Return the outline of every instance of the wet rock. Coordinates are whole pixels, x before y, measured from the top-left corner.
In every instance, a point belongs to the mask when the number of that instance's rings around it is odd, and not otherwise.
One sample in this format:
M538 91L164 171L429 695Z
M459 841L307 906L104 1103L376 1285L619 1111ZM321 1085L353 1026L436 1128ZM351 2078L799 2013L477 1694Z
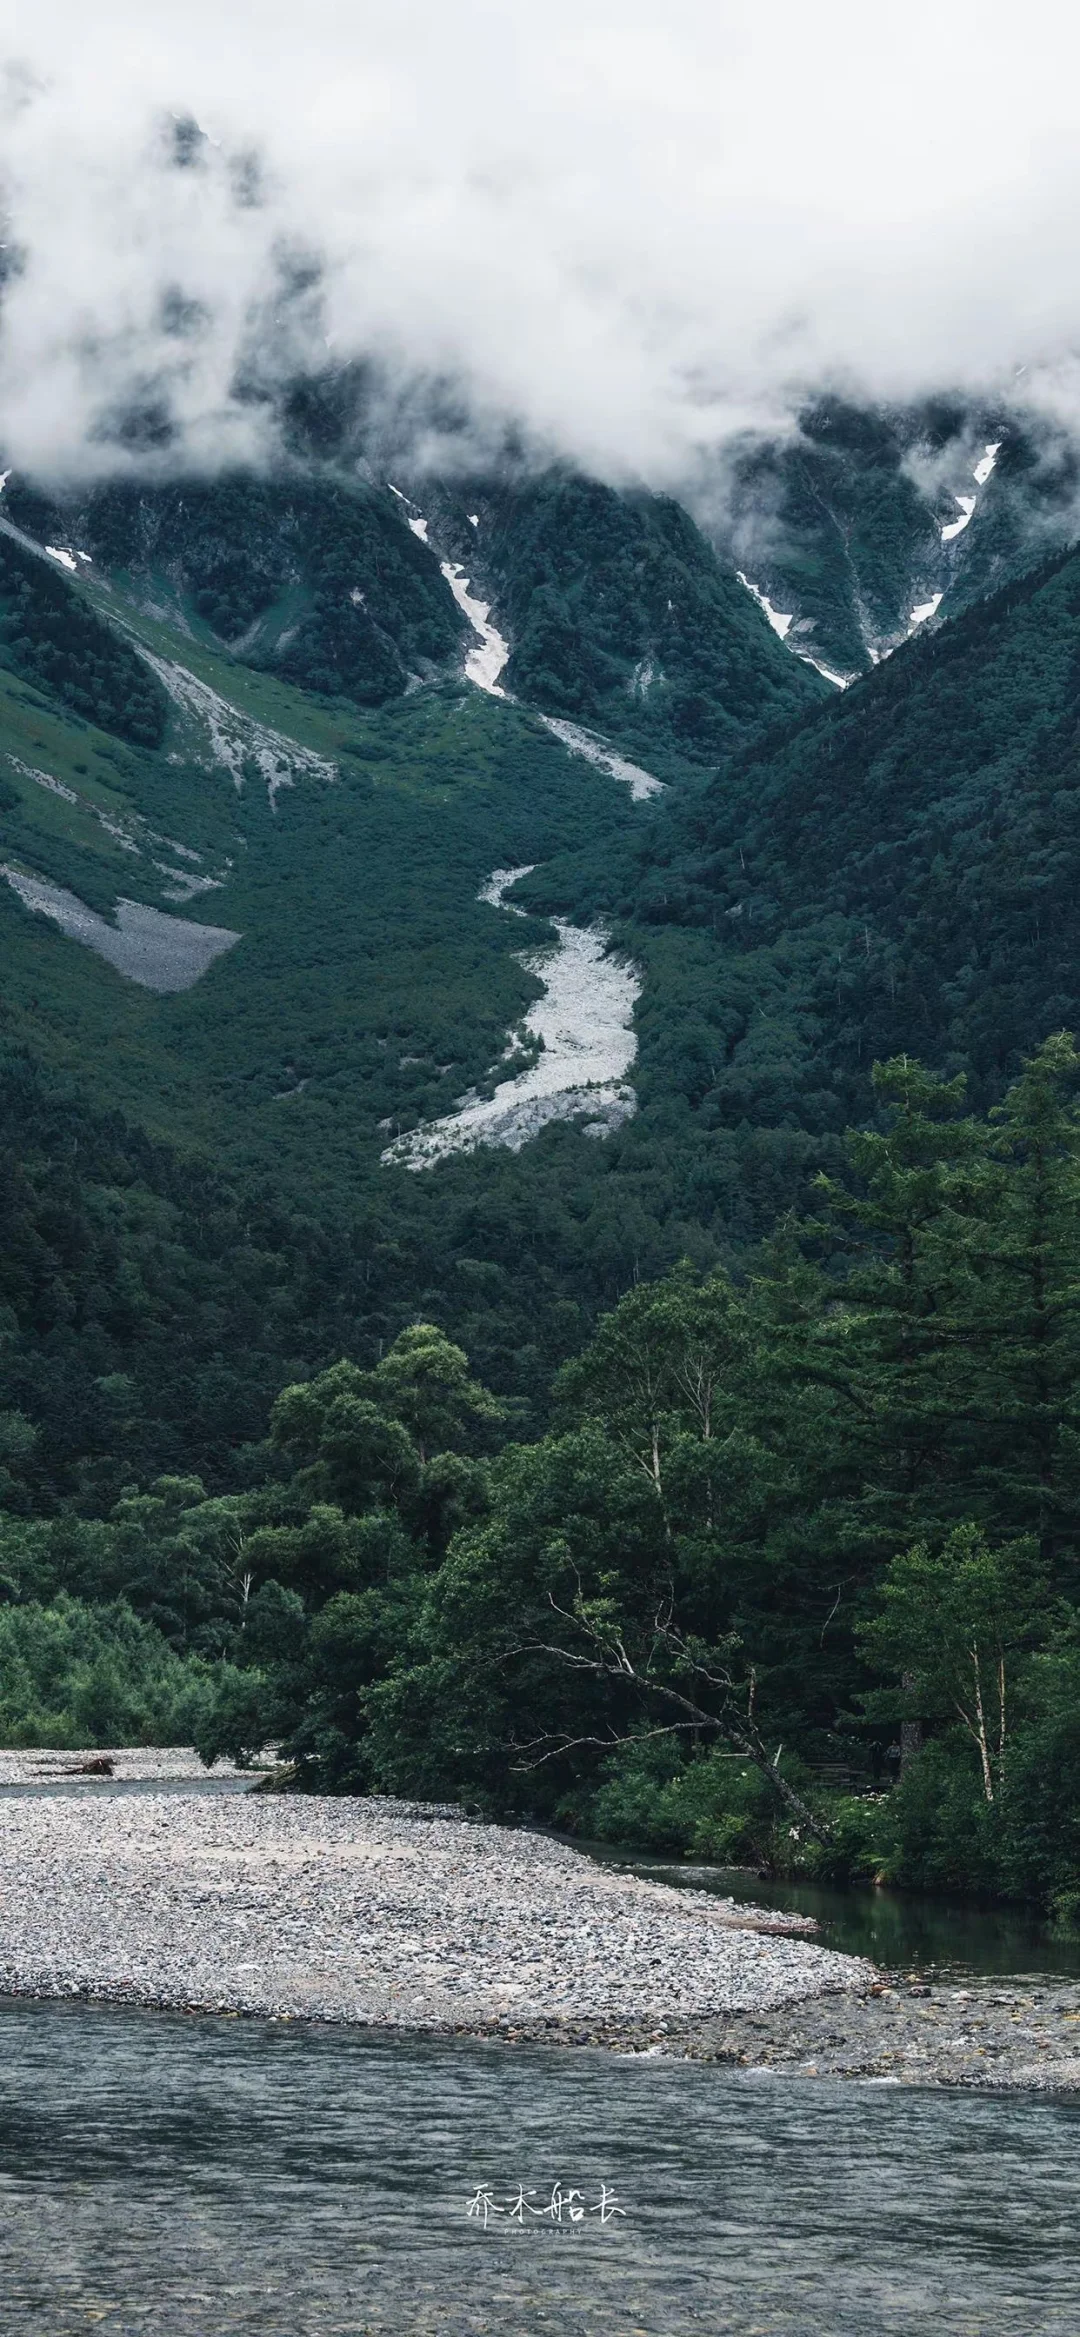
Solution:
M1043 1981L1005 1992L993 1980L959 1991L922 1979L917 1983L878 1984L768 2012L754 2019L738 2013L721 2022L701 2022L684 2034L681 2048L692 2057L802 2074L815 2074L982 2088L1019 2087L1066 2091L1080 2087L1080 1983Z

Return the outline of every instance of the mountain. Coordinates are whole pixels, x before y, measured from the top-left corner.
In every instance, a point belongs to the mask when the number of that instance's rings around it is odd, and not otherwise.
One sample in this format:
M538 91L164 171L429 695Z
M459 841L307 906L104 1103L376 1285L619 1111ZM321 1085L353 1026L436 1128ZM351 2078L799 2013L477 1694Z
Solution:
M547 713L604 731L641 756L714 761L729 754L748 732L828 698L822 680L783 651L773 633L764 637L757 613L736 578L710 548L688 514L673 498L621 491L561 469L515 483L477 478L427 492L438 532L460 561L473 561L511 646L504 679L508 689Z
M694 805L673 808L660 856L652 852L623 897L624 914L709 936L713 998L732 1015L736 999L755 1002L729 1030L726 1062L699 1107L724 1118L748 1108L819 1125L823 1105L855 1117L866 1109L866 1073L872 1061L910 1051L950 1074L963 1069L985 1099L996 1097L1038 1038L1080 1020L1078 889L1080 820L1075 758L1080 725L1080 553L1064 551L930 635L911 642L819 714L745 750ZM770 1107L761 1091L762 1017L772 1014L785 1034Z
M399 517L391 498L342 479L291 477L272 483L247 474L211 482L190 480L150 492L131 484L108 484L81 501L62 506L15 481L5 499L9 518L42 543L77 544L129 599L209 644L226 645L234 655L324 695L343 697L355 706L377 706L403 694L418 681L453 673L466 626L434 563Z
M405 493L317 478L106 489L67 504L9 480L0 519L0 1067L8 1095L6 1171L34 1266L11 1287L14 1328L0 1404L37 1422L45 1440L31 1479L55 1498L161 1464L219 1473L222 1443L251 1433L268 1382L350 1351L372 1357L419 1309L451 1324L492 1380L526 1406L542 1405L552 1369L634 1271L667 1263L681 1241L653 1200L626 1207L611 1130L633 1110L632 972L610 982L606 1021L594 1004L605 935L568 935L491 891L493 870L547 869L586 852L607 864L624 830L655 820L665 792L619 745L656 742L669 787L702 783L668 710L643 728L630 693L613 685L584 711L612 717L604 735L533 712L523 698L468 680L473 599ZM716 725L737 742L754 726L756 660L766 709L814 704L819 685L795 666L686 520L638 501L625 522L634 545L676 542L687 600L695 583L711 609ZM456 1098L509 1099L520 1148L457 1149ZM571 984L567 1066L527 1019L565 961ZM450 1123L448 1154L433 1177L412 1175L391 1157L419 1125ZM243 1268L243 1304L216 1289L222 1254L207 1221L233 1230ZM114 1272L130 1294L128 1309L103 1309L100 1288ZM187 1361L161 1369L165 1315ZM119 1378L131 1383L119 1412L101 1387ZM540 1100L512 1101L533 1066ZM324 1276L341 1280L342 1306L329 1305Z
M220 1360L233 1392L218 1413L246 1435L268 1381L350 1352L369 1361L418 1313L445 1324L523 1419L543 1417L552 1370L627 1287L686 1256L739 1263L869 1111L872 1058L905 1049L969 1074L989 1102L1046 1031L1080 1015L1067 969L1074 960L1077 557L1063 552L951 621L920 631L841 694L797 657L679 505L566 476L369 480L298 462L275 479L111 486L66 503L9 480L0 521L0 1066L14 1096L35 1080L47 1102L15 1117L9 1175L33 1186L34 1292L56 1282L76 1326L91 1320L62 1226L52 1272L46 1193L62 1163L72 1224L109 1218L133 1288L168 1288L201 1384L213 1384L213 1275L178 1196L218 1177L220 1223L255 1227L245 1324L222 1308ZM98 1381L128 1376L141 1390L128 1450L215 1473L222 1465L212 1403L177 1403L155 1361L153 1297L100 1340L71 1343L89 1374L65 1443L53 1413L54 1485L90 1482L103 1431ZM34 1415L61 1332L45 1301L20 1299L3 1403ZM58 1134L66 1109L73 1125L128 1133L80 1139L73 1168ZM867 422L863 474L901 466ZM170 1223L168 1275L145 1228Z
M8 519L38 544L78 547L69 557L108 576L126 601L244 662L356 707L378 706L461 671L470 634L469 600L489 611L509 638L503 690L544 711L605 732L618 745L680 762L714 760L764 723L828 695L818 677L788 656L687 513L668 497L623 493L563 471L515 483L489 478L373 486L326 464L269 481L243 474L158 488L116 483L64 504L15 479L4 504Z
M758 438L737 445L712 472L706 462L687 493L692 507L723 558L738 570L789 647L842 681L866 671L918 630L968 606L1074 537L1079 479L1072 437L1016 403L979 407L968 400L941 398L906 410L859 407L833 396L808 405L791 435L782 440Z

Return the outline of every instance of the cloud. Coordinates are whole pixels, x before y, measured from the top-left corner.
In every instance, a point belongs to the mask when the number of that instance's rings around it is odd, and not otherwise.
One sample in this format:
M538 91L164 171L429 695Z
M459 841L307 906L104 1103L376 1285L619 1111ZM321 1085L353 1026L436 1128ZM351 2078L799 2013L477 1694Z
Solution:
M143 0L42 0L9 47L0 101L0 194L9 254L0 333L0 440L7 460L52 476L141 464L261 459L273 445L272 389L297 369L372 359L387 381L455 384L483 439L506 425L608 476L677 480L702 449L744 427L783 427L807 389L829 384L899 400L941 385L999 395L1025 364L1024 390L1069 420L1080 405L1080 273L1076 266L1080 20L1042 0L1022 11L980 0L911 0L904 12L868 11L863 0L651 0L379 0L215 0L150 11Z

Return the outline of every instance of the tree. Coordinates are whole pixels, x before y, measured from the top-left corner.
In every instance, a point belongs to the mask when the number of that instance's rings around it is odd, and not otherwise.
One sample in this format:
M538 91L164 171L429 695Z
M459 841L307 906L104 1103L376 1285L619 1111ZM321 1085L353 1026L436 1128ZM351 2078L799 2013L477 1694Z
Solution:
M579 1596L570 1611L551 1603L553 1617L572 1627L567 1639L525 1642L525 1651L540 1653L580 1675L614 1686L623 1707L628 1693L633 1700L629 1722L612 1717L604 1731L574 1737L550 1733L520 1748L519 1766L526 1769L582 1746L610 1751L651 1738L672 1737L714 1737L729 1745L757 1770L808 1834L825 1844L830 1838L830 1828L795 1789L780 1768L780 1747L771 1757L754 1715L755 1677L753 1667L740 1662L740 1643L734 1635L716 1647L683 1635L664 1612L655 1617L651 1631L628 1629L610 1596L589 1601Z
M440 1445L472 1442L501 1417L501 1405L469 1374L466 1356L434 1326L418 1324L403 1332L374 1370L365 1371L346 1360L284 1390L272 1410L272 1442L294 1467L285 1484L263 1490L248 1504L243 1543L244 1581L255 1587L230 1644L234 1659L260 1673L250 1694L231 1684L220 1715L206 1724L201 1743L208 1757L264 1725L280 1734L306 1783L324 1790L354 1790L373 1781L369 1741L373 1696L381 1682L409 1665L426 1582L454 1531L482 1512L486 1501L486 1467L479 1458Z
M997 1204L974 1251L970 1319L974 1391L991 1443L985 1466L999 1523L1037 1535L1042 1560L1075 1595L1080 1579L1080 1107L1080 1058L1071 1035L1062 1031L1045 1042L991 1115L993 1157L1002 1165L995 1186Z
M976 1525L957 1527L936 1553L923 1543L894 1558L881 1584L879 1611L862 1626L862 1648L878 1670L891 1672L905 1682L898 1709L926 1719L958 1720L977 1749L984 1797L992 1805L1004 1778L1010 1719L1009 1675L1016 1656L1031 1643L1046 1613L1046 1582L1032 1538L994 1550ZM897 1697L868 1698L871 1709L896 1711Z

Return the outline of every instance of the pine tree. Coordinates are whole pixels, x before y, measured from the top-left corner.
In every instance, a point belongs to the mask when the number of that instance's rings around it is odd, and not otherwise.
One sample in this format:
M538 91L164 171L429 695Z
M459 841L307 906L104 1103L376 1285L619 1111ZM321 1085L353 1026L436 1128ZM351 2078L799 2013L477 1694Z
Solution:
M993 1114L992 1154L1000 1165L995 1182L995 1205L972 1248L966 1329L969 1409L979 1455L976 1477L981 1510L993 1515L995 1531L1036 1535L1042 1560L1075 1595L1080 1547L1080 1104L1080 1056L1069 1033L1048 1038Z

